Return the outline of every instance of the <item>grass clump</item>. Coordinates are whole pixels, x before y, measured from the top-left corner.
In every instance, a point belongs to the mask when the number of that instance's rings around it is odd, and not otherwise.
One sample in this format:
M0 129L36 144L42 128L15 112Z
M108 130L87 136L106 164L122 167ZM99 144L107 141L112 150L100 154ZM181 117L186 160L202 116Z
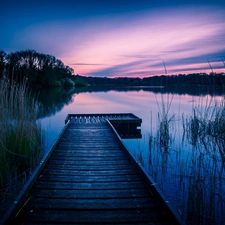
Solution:
M1 125L0 134L0 164L1 168L0 173L0 203L1 201L0 214L9 206L24 184L32 171L33 171L42 156L42 137L41 126L36 122L37 106L37 102L28 89L25 81L21 84L17 84L4 77L0 81L0 127Z

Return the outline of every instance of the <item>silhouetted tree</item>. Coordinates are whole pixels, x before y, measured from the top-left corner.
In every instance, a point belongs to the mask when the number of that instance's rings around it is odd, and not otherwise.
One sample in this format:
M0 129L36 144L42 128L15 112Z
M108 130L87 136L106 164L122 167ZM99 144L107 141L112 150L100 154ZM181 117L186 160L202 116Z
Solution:
M8 54L8 55L1 50L0 57L0 73L5 67L8 77L13 78L16 82L20 82L27 78L29 85L54 86L60 86L64 84L66 79L70 78L70 79L74 78L73 73L74 73L73 69L68 66L65 66L62 61L51 55L39 53L33 50L27 50L23 51L20 51ZM7 61L7 63L4 62Z

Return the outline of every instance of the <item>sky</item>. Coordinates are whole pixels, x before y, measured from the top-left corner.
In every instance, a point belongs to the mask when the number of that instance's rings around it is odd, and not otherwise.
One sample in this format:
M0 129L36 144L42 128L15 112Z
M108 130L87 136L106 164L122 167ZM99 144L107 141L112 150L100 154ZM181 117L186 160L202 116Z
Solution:
M109 77L146 77L164 74L180 74L200 72L225 72L225 0L219 0L190 0L186 1L176 0L77 0L3 0L0 4L0 49L8 53L30 49L46 54L50 54L63 61L67 65L73 68L75 73L86 76Z

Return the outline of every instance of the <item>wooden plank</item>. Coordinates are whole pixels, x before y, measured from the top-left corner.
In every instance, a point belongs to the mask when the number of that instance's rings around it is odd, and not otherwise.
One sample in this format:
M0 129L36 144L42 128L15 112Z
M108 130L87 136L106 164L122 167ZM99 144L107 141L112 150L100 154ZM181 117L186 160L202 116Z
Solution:
M55 182L41 181L37 181L34 186L35 188L50 189L56 189L54 190L60 189L69 190L73 189L73 190L77 189L81 190L86 189L92 189L90 190L97 189L126 189L145 188L149 188L149 185L147 184L143 184L143 182L141 181L133 181L125 182L127 181L115 182L90 182L86 183L82 182L59 182L61 181Z
M36 209L25 207L21 212L17 218L17 222L31 222L33 221L46 223L44 222L58 223L58 222L66 224L67 223L75 224L78 223L85 224L89 223L93 224L108 223L116 223L114 224L121 223L139 223L152 221L153 222L165 222L166 220L162 212L157 209L146 209L138 210L140 209L110 210L68 210L62 209L58 210L44 209Z
M74 143L73 145L68 143L65 145L60 145L55 149L61 151L63 151L61 150L67 148L67 150L79 150L86 149L86 151L89 150L110 150L115 151L119 149L121 149L121 147L117 145L108 145L108 147L105 143L105 145L96 143L92 145L91 144L87 145L89 144L82 144L84 143L79 144L78 142ZM77 147L78 146L80 147Z
M148 221L146 222L141 222L142 225L167 225L170 223L166 222L153 222L149 223ZM24 220L22 225L43 225L43 222L38 222L34 221L26 222L25 223ZM129 221L128 223L122 222L124 223L120 223L116 222L116 225L128 225L137 224L137 222ZM56 225L56 223L45 222L44 224L47 225ZM95 223L85 223L81 222L83 223L76 222L77 225L89 224L93 224ZM58 225L65 225L65 223L62 223L58 221L57 224ZM103 224L110 224L108 223L100 223ZM113 224L112 222L111 224ZM96 222L95 224L96 225Z
M73 157L66 157L64 153L64 155L59 155L53 154L55 155L51 157L51 160L59 160L69 162L79 162L86 161L86 162L90 161L97 162L95 161L100 162L104 160L104 162L117 161L124 161L131 160L129 159L123 155L119 156L112 157L108 157L108 155L107 153L102 155L103 156L96 157L98 156L92 157L93 156L89 157L88 158L88 154L85 153L84 155L80 155L78 156L74 154ZM91 152L90 154L92 154Z
M100 155L101 156L115 156L119 157L123 156L127 157L127 154L121 152L121 148L113 147L115 146L104 147L104 148L101 146L96 146L84 147L82 146L78 148L72 147L67 147L67 149L66 151L64 146L64 150L60 149L56 149L55 155L72 154L75 156L80 154L82 156L92 157Z
M95 154L93 153L88 154L88 156L86 153L86 157L89 158L104 157L120 157L125 155L122 153L118 154L113 152L109 153L111 152L106 152L105 154L103 153L98 153L98 152L97 150ZM81 153L71 152L56 152L53 157L56 156L63 156L61 157L66 156L67 158L74 157L72 156L77 157L85 157L85 155Z
M144 209L159 208L155 203L155 202L154 198L150 197L140 198L132 197L134 198L127 198L111 199L113 198L107 199L108 198L102 199L87 199L63 198L58 199L56 198L40 198L34 197L36 198L30 198L29 203L29 208L34 210L39 208L48 210L50 209L57 210L61 210L63 207L63 210L105 210L110 209L108 210L115 209L113 210L128 209L136 209L140 208Z
M62 189L40 189L36 187L35 187L30 191L30 196L46 198L68 198L73 199L71 198L80 199L109 199L113 199L118 198L116 199L123 198L139 198L152 197L150 190L144 188L134 189L98 189L100 190L94 189L90 190L86 189L75 189L71 190L71 189L66 191Z
M121 120L126 119L133 120L137 120L141 121L142 120L133 114L131 113L110 113L108 114L68 114L65 120L66 123L68 120L82 118L89 118L97 121L101 119L102 117L105 120L104 118L110 119L109 118L113 119L117 119Z
M92 165L88 163L84 164L86 165L80 164L81 165L77 165L71 164L73 165L63 164L65 165L60 164L58 165L50 164L45 167L48 169L54 169L58 170L62 169L73 170L89 170L94 171L99 170L103 171L102 170L106 171L107 170L120 170L125 169L136 168L136 166L135 165L125 164L121 164L107 165L107 167L104 165Z
M39 178L38 180L41 181L47 181L51 182L55 181L67 182L65 181L74 182L83 182L84 180L87 182L108 182L127 181L135 181L139 180L139 181L143 179L143 177L138 174L133 175L121 175L103 176L89 176L85 177L80 175L73 176L63 175L56 175L42 174Z
M110 170L106 171L102 171L94 170L96 171L91 171L87 168L86 170L72 170L58 169L60 170L53 169L55 170L49 169L44 169L44 174L51 174L49 175L59 174L63 175L64 174L72 176L77 175L87 176L100 175L100 176L102 175L106 176L115 175L115 171ZM120 170L116 171L116 174L125 174L123 175L132 174L137 174L137 170L135 168L133 169L129 169L131 168L124 170Z
M89 166L100 166L105 167L109 165L130 165L130 161L128 160L113 160L110 158L112 160L104 160L105 157L103 157L102 161L89 159L85 160L83 157L83 160L74 160L74 158L65 160L55 159L51 159L49 163L57 166L61 165L65 165L72 166L72 165L76 166L80 166L84 165Z

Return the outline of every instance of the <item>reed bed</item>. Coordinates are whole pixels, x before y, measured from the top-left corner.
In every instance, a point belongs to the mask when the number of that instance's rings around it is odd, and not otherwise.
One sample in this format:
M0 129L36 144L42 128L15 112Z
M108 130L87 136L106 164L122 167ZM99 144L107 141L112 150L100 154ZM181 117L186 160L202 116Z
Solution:
M19 85L14 82L7 79L4 76L0 81L0 124L1 128L0 131L0 164L1 168L0 173L0 195L1 205L0 212L3 212L12 201L27 180L30 174L41 159L43 151L42 145L43 141L41 127L36 121L37 109L38 107L37 102L28 89L26 85L26 81Z
M193 103L192 114L179 116L176 115L170 116L169 110L164 110L166 104L162 101L160 108L160 116L156 116L159 125L154 133L151 131L149 137L149 163L146 168L155 181L155 185L157 185L165 195L170 203L177 209L186 224L215 224L219 225L225 223L224 215L225 209L225 199L224 195L225 187L225 171L224 167L225 161L225 98L218 99L210 98L202 98L194 105ZM181 134L183 129L183 138L181 139L175 134Z

